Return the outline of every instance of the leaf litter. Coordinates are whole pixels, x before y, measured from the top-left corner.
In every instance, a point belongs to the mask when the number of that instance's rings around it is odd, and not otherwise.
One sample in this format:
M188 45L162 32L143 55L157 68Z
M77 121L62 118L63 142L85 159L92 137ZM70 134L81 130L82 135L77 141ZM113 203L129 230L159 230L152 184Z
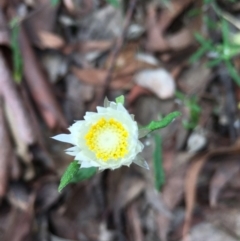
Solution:
M204 1L179 0L149 1L111 1L89 0L20 1L14 5L11 1L0 1L0 18L1 22L0 37L0 166L0 239L5 241L46 240L131 240L148 241L153 240L170 241L187 239L198 240L236 240L240 237L238 223L240 217L239 138L239 53L239 25L237 18L240 10L237 1L222 1L218 0ZM143 155L151 170L143 170L136 166L94 174L96 170L91 170L88 176L79 172L75 181L65 173L63 184L71 183L59 193L57 189L61 176L72 161L63 151L68 145L54 143L49 137L64 130L76 120L82 119L85 112L95 110L96 105L101 105L106 94L111 101L120 96L125 96L125 104L143 128L154 119L150 126L154 131L158 125L165 125L161 120L171 124L167 128L150 133L142 139L145 146ZM174 111L174 116L167 116Z

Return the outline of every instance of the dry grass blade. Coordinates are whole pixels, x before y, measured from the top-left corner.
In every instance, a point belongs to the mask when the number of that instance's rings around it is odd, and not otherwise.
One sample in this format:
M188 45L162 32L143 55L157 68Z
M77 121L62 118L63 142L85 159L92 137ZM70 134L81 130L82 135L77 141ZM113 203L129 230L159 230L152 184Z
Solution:
M33 98L34 99L41 114L50 129L59 127L64 129L67 127L67 123L54 96L53 91L50 85L46 80L46 78L43 73L36 57L31 47L28 39L23 28L22 27L20 35L20 42L24 63L24 74L26 78L27 83Z

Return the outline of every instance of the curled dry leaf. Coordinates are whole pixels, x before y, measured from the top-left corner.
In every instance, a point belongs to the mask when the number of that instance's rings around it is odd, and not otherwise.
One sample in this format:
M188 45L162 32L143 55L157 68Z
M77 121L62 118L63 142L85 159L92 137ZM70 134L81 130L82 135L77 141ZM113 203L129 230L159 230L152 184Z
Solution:
M42 116L49 128L53 129L54 128L59 127L64 129L67 128L67 123L62 113L54 95L53 90L50 84L46 79L34 53L31 47L28 39L23 28L22 28L20 32L20 44L24 62L24 74L31 94Z
M40 40L41 44L42 49L43 48L58 49L62 48L65 44L64 40L59 36L53 33L42 30L38 32L38 36Z
M147 32L147 37L146 48L151 51L163 51L169 49L169 45L165 38L164 39L162 31L160 31L157 21L157 11L154 7L150 5L148 8L147 13L147 28L146 26Z
M148 7L147 16L147 36L146 49L153 51L166 51L171 49L178 50L186 47L192 43L193 39L192 35L188 29L184 29L177 33L169 36L165 36L165 32L172 22L183 12L186 7L188 7L192 0L184 0L182 1L172 1L170 9L166 8L161 12L160 17L158 17L157 10L156 6L151 5Z
M158 69L152 70L148 69L142 71L135 75L134 79L137 84L151 91L155 94L161 99L167 99L173 97L175 93L176 85L175 87L175 82L173 78L170 73L163 69Z

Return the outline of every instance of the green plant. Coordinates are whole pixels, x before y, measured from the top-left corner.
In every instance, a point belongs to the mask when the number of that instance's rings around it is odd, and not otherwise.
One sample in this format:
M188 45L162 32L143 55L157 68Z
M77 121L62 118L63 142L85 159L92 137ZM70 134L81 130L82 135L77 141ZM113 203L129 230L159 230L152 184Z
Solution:
M19 23L19 19L14 17L10 23L11 31L11 44L13 63L13 76L14 80L16 83L20 83L22 79L23 71L23 64L20 47L19 44L19 34L20 30Z
M117 8L120 6L119 0L106 0L106 2L107 2L113 6Z
M200 47L189 59L190 63L192 63L198 60L206 54L211 54L211 56L214 56L207 62L207 66L211 68L223 63L228 71L228 72L231 77L236 83L236 84L240 86L240 77L237 72L232 62L232 59L239 54L240 54L240 46L237 42L230 41L229 26L227 21L223 18L221 18L222 43L218 44L213 43L213 41L209 39L207 39L199 33L195 33L195 37L198 42L199 42L200 46ZM212 28L216 27L216 26L211 20L210 22L208 18L204 18L208 21L208 25Z
M185 106L189 109L190 117L189 115L189 120L183 120L183 124L184 128L191 130L195 128L198 124L201 112L201 108L198 103L197 99L195 96L191 97L187 97L182 93L178 91L177 93L176 91L176 97L182 101Z
M163 167L162 147L162 140L160 136L161 135L156 134L154 137L155 143L155 149L153 157L154 170L155 184L155 188L159 191L160 191L162 187L165 182L165 175Z

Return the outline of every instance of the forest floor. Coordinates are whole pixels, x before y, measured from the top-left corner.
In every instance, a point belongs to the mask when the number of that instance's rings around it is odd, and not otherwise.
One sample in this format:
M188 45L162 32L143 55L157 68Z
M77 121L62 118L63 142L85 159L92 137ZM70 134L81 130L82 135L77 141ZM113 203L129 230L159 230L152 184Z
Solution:
M240 2L234 0L44 0L0 0L0 7L0 240L5 241L191 241L240 241L240 33ZM145 146L143 155L151 169L147 170L135 165L99 172L89 179L78 183L72 183L58 193L58 187L61 177L73 158L63 151L71 145L58 142L49 137L68 132L67 128L77 120L82 120L87 111L96 111L96 106L102 106L105 96L112 101L124 94L126 107L140 125L146 125L153 120L158 120L173 111L179 111L183 114L165 128L150 134L142 140Z

